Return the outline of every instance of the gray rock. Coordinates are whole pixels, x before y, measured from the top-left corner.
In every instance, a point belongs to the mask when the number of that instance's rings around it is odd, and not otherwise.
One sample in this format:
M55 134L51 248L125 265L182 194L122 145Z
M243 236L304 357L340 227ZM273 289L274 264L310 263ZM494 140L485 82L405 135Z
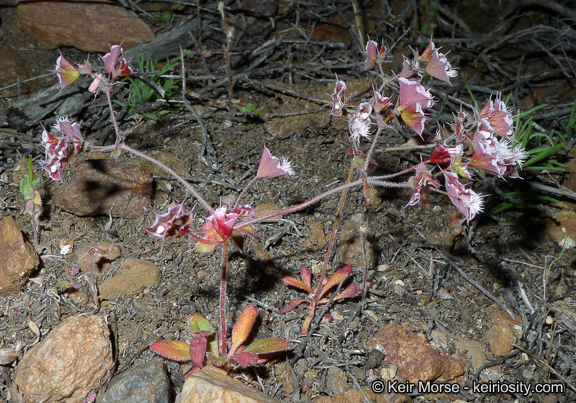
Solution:
M96 403L170 403L170 383L166 371L162 362L156 358L152 360L134 367L116 376L108 383L106 391L99 393Z

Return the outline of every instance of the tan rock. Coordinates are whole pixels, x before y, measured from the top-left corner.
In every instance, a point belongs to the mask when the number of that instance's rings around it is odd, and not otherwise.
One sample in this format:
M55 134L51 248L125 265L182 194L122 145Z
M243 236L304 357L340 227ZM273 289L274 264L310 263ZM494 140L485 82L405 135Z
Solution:
M118 273L113 276L106 278L99 287L101 299L106 300L120 295L131 294L141 290L142 287L150 287L159 283L161 279L161 271L155 264L141 259L127 258L122 265Z
M557 213L557 217L555 220L551 218L546 218L545 223L545 227L546 231L552 239L556 243L560 242L564 237L568 236L574 240L576 240L576 211L561 211Z
M497 357L501 357L506 355L510 353L513 347L513 344L516 343L516 338L514 334L514 330L510 327L505 325L495 325L487 332L486 336L486 340L489 346L491 352Z
M254 217L256 218L261 217L274 212L282 209L282 207L276 204L272 203L264 203L259 205L255 208L255 212ZM278 216L273 218L274 219L281 219L282 215Z
M362 234L360 229L367 224L358 219L348 220L343 222L337 246L338 255L341 262L352 267L364 267L367 260L369 270L376 265L377 257L371 242L367 239L366 234Z
M125 50L152 39L154 35L150 28L142 21L132 16L127 10L112 3L103 1L83 2L49 1L44 2L20 2L17 8L19 23L24 31L36 39L44 49L54 49L60 46L72 46L88 52L109 52L110 45L121 44Z
M503 325L511 328L514 334L518 338L522 338L522 325L523 327L522 321L519 315L515 315L512 319L509 314L502 310L498 310L491 315L491 318L494 323L498 325Z
M233 403L267 403L278 402L280 401L267 396L261 392L242 383L226 375L225 371L212 367L205 367L186 380L180 398L180 403L210 403L214 402Z
M15 383L19 392L27 402L34 402L38 403L53 402L79 403L85 400L90 392L98 389L109 380L114 366L109 330L101 315L82 317L75 316L70 317L53 329L45 339L26 353L15 370Z
M441 382L456 381L460 382L466 371L465 365L459 358L442 354L430 345L423 334L407 331L391 324L386 324L367 343L368 350L377 349L384 353L386 363L396 365L398 369L398 375L403 379L416 384L419 380Z
M124 164L113 160L100 159L81 162L70 180L57 189L52 200L55 205L78 216L87 216L106 215L110 212L113 217L138 218L147 210L151 208L153 178L147 170L136 166Z
M39 263L39 259L38 255L31 244L25 240L12 217L8 216L0 220L0 294L10 291L19 291L25 284L30 275L35 269Z
M309 226L312 238L314 240L314 244L308 239L303 239L302 242L304 247L308 248L312 251L316 251L321 250L325 247L327 243L326 238L322 224L319 223L309 218L307 222L308 226Z

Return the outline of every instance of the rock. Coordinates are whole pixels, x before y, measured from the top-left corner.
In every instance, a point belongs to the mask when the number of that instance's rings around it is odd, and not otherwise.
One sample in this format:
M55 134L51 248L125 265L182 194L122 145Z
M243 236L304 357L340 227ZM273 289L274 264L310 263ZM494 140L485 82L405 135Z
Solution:
M487 332L486 336L486 340L489 346L491 352L497 357L501 357L506 355L510 353L512 349L514 343L516 343L516 338L513 331L510 327L503 325L495 325Z
M23 30L37 40L42 48L49 49L54 49L60 46L72 46L88 52L109 52L111 45L122 43L124 49L128 49L154 38L154 34L144 22L134 17L125 9L110 2L103 1L67 2L47 1L45 2L20 2L17 7L19 23Z
M262 216L273 213L274 212L282 209L282 207L276 204L272 203L265 203L258 205L255 209L254 219L255 218L262 217ZM276 219L280 219L284 216L280 215L270 219L272 220Z
M161 279L161 271L155 264L141 259L127 258L122 265L118 273L113 276L107 278L100 284L99 288L101 299L106 300L120 295L131 294L139 291L143 287L150 287L159 283Z
M280 362L274 366L274 369L276 374L276 378L282 385L283 390L286 394L290 395L294 392L295 388L294 388L292 376L292 372L288 364L284 362Z
M84 248L79 254L78 264L84 273L93 272L97 274L105 272L109 269L111 262L119 258L121 255L120 249L113 242L105 241ZM93 262L90 262L91 258Z
M30 275L39 264L39 258L33 246L25 239L11 216L5 216L0 222L0 294L10 291L19 291L26 283Z
M491 314L491 320L496 324L486 333L486 340L492 353L498 357L505 356L511 352L514 344L522 337L522 321L517 314L513 320L504 310L499 310Z
M522 326L523 326L521 318L517 315L513 318L506 312L502 310L498 310L491 315L491 319L495 324L499 325L503 325L511 328L514 334L518 338L522 338Z
M423 334L408 331L388 323L380 329L375 336L370 339L367 344L367 350L377 349L384 353L386 363L397 365L400 378L416 383L420 380L425 381L447 382L454 380L460 382L460 378L466 371L464 363L458 358L442 354L430 345Z
M244 384L226 375L225 371L212 367L205 367L186 379L180 398L180 403L224 402L233 403L266 403L279 402L279 400L273 399L259 391Z
M99 393L96 403L170 403L170 383L163 363L158 359L154 359L134 367L116 376L107 384L106 391Z
M354 403L366 401L364 394L359 390L355 389L351 389L334 397L323 396L312 400L313 403ZM378 394L374 393L367 387L363 387L362 390L373 403L411 403L412 399L406 394L389 393L385 392Z
M567 236L568 236L574 240L576 240L576 211L559 211L556 219L546 218L545 225L546 231L550 236L554 242L558 243Z
M83 317L75 316L70 317L53 329L44 340L25 353L15 372L15 384L19 392L27 402L64 402L68 403L83 402L90 392L98 389L109 380L114 366L109 330L102 316L96 315Z
M19 80L22 81L32 77L33 73L31 69L28 65L10 45L6 43L2 43L0 46L0 53L2 56L0 59L0 87L4 87L15 83ZM35 83L30 82L26 83L21 83L21 85L2 90L2 96L6 97L10 97L18 95L18 91L26 91L35 87Z
M327 388L327 392L331 395L338 395L345 392L348 388L346 375L344 371L337 367L332 367L328 369L326 383Z
M315 221L310 218L309 217L307 223L309 227L311 235L314 242L312 242L308 239L303 239L302 243L305 248L309 248L313 252L321 250L325 247L327 243L326 238L322 224Z
M340 234L337 246L339 259L343 264L355 267L364 267L367 261L369 270L376 265L377 257L371 242L365 236L363 241L360 229L366 224L357 217L355 219L344 221Z
M152 198L152 177L148 171L142 168L117 162L112 160L99 159L86 161L79 164L75 173L69 182L57 189L52 200L55 205L78 216L86 216L107 215L111 211L111 216L135 219L142 215L145 211L151 208Z

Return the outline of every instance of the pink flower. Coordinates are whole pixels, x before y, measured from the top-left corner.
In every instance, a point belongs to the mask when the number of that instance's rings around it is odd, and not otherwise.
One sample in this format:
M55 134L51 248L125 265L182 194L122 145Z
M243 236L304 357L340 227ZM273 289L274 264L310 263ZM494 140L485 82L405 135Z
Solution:
M374 95L371 101L371 106L373 107L375 114L379 114L382 109L387 109L390 105L391 98L382 95L373 88L373 91Z
M421 195L423 188L431 188L438 189L440 183L432 177L431 173L421 161L416 167L416 172L414 176L408 179L408 184L412 187L413 191L411 198L407 204L407 206L413 206L418 204L421 199Z
M512 144L505 139L497 139L492 132L478 130L475 135L473 140L474 152L470 160L470 165L483 169L502 178L508 177L513 178L519 178L516 166L521 167L524 161L527 159L528 155L520 145L512 146Z
M330 115L335 116L341 116L343 111L346 100L344 95L345 89L346 91L346 86L344 81L339 81L336 74L336 82L333 94L330 95L333 101L332 104L332 110Z
M111 51L102 57L106 69L113 79L114 79L120 76L127 76L133 74L133 70L128 66L129 61L127 61L123 58L118 62L119 59L123 52L121 45L115 45L111 47Z
M483 201L480 195L469 189L465 189L465 185L459 182L457 174L449 171L443 171L445 179L445 186L448 194L453 204L463 213L469 223L482 209Z
M383 43L379 50L378 47L378 43L372 40L368 40L366 47L366 52L363 53L366 55L366 62L365 60L364 70L370 70L377 65L381 65L384 61L386 49Z
M42 141L41 145L44 146L46 155L44 168L52 179L58 181L62 181L62 174L64 169L68 163L68 160L70 156L70 151L68 147L68 143L66 138L57 138L53 136L44 128L42 135Z
M403 66L402 70L398 76L408 79L415 78L421 78L420 70L419 64L417 58L412 60L403 55Z
M372 112L372 105L368 102L364 102L359 105L355 113L349 117L348 121L349 127L350 137L357 146L361 137L370 138L370 127L373 123L370 119L370 115Z
M285 158L280 159L272 155L266 147L265 145L264 148L263 153L256 176L260 178L272 179L280 176L289 175L291 176L294 175L293 169L291 167L291 163Z
M55 70L53 70L58 76L61 86L61 90L75 83L80 75L80 73L73 64L66 60L60 52L60 56L58 57Z
M492 130L502 137L506 138L509 140L514 140L513 119L509 111L504 103L501 99L501 95L498 94L495 101L490 100L482 109L480 112L480 118L491 127Z
M159 214L154 211L155 216L155 221L151 226L147 228L143 226L142 227L144 231L153 236L160 238L164 241L166 237L184 236L185 234L189 232L189 228L193 217L191 212L185 213L184 210L184 202L169 206L167 213Z
M61 132L64 136L67 142L73 146L73 152L79 153L82 150L84 141L83 136L80 131L80 126L77 122L72 123L67 117L60 117L54 126L54 130Z
M407 107L408 105L412 105L419 102L423 109L431 108L434 104L433 98L429 91L428 91L417 81L412 81L402 77L399 77L400 91L399 97L399 101L400 105Z
M50 177L54 180L62 181L62 172L68 163L68 159L74 154L82 151L84 138L80 132L80 127L78 123L72 123L67 117L61 117L56 122L53 128L54 132L58 132L63 135L58 137L51 135L43 126L42 141L41 145L44 146L46 155L44 169L49 173Z
M425 70L429 75L450 84L450 77L454 77L457 76L457 72L453 70L450 64L447 60L446 55L439 52L434 43L430 42L428 46L419 58L427 63Z
M85 63L76 63L78 66L78 70L80 74L85 74L92 75L93 73L91 64L89 60L89 56L88 56Z
M399 77L400 90L399 99L399 104L396 111L400 112L402 118L407 125L414 130L417 134L422 135L426 118L423 109L432 107L434 103L432 96L419 82L409 80L403 77Z

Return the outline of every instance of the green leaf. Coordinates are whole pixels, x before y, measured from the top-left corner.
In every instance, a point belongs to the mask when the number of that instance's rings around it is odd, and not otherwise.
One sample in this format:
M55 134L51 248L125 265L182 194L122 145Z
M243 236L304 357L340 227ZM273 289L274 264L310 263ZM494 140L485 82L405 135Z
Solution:
M169 341L161 340L152 344L150 347L153 351L162 356L168 359L179 362L186 362L191 360L190 349L190 345L187 343L179 341Z
M243 351L247 353L260 354L264 354L282 351L286 350L290 344L287 341L279 338L266 338L255 341L251 344Z
M188 317L188 323L192 333L195 333L204 331L208 331L210 332L207 338L208 342L208 346L207 350L217 354L218 352L218 346L215 332L210 322L202 316L198 314L193 314Z

